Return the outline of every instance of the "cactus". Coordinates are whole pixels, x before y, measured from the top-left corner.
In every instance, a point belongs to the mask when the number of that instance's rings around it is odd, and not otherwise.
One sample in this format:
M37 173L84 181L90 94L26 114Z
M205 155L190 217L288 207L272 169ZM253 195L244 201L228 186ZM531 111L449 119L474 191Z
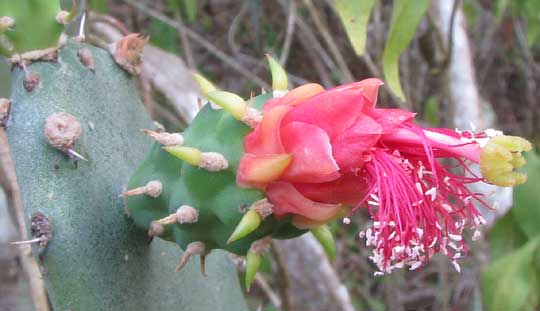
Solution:
M335 256L335 244L325 223L365 207L370 210L374 226L358 234L366 240L366 246L375 245L373 260L380 270L376 275L408 266L413 270L428 262L437 251L449 256L456 270L460 269L457 260L467 251L462 234L466 228L476 228L484 222L472 201L485 205L481 194L471 192L465 185L474 182L487 182L502 186L510 186L525 182L525 175L512 171L525 163L520 152L530 150L530 143L519 137L504 136L499 131L489 130L480 133L462 132L443 129L424 129L413 123L414 114L403 110L375 108L380 79L367 79L325 91L321 85L310 83L287 92L287 74L276 61L268 57L274 88L272 94L263 94L246 101L238 95L220 90L202 76L194 75L201 89L212 105L205 105L184 134L145 131L156 143L130 180L127 198L128 209L136 224L148 230L148 234L175 242L188 251L178 267L182 267L191 256L200 255L202 264L212 249L223 249L246 257L246 284L248 288L260 264L262 253L269 238L289 238L311 230L331 258ZM464 171L457 174L438 163L437 158L453 158ZM468 165L463 159L480 164L484 177L467 177ZM151 183L159 185L160 193L152 191ZM351 223L347 216L343 223Z
M42 56L53 51L63 43L62 33L64 29L64 25L70 22L73 18L77 10L75 0L70 12L61 10L60 1L23 0L25 1L4 1L0 2L0 55L10 57L16 54L22 54L30 52L31 58Z
M207 280L199 278L197 267L188 265L184 274L171 273L181 253L173 244L157 240L149 243L146 233L136 228L125 212L123 199L119 196L124 190L136 163L142 160L149 143L137 130L151 126L130 75L118 66L108 52L86 44L69 42L60 49L54 62L34 62L25 70L19 66L14 66L12 78L11 112L7 120L6 127L21 188L26 215L34 243L34 251L40 259L47 289L53 308L59 310L158 310L172 309L195 310L247 310L234 270L223 253L209 260ZM39 77L31 89L24 81L30 72Z

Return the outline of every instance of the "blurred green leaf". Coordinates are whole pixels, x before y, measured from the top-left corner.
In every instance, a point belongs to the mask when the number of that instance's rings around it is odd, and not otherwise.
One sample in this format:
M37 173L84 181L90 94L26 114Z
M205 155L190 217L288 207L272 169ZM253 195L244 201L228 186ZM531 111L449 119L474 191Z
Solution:
M0 57L0 98L8 98L10 94L10 88L11 84L10 81L10 69L5 59L6 58Z
M436 126L440 124L440 118L439 103L436 98L437 97L432 96L431 95L426 102L424 109L423 115L425 120L429 123L434 126Z
M495 7L495 14L497 22L501 22L500 21L504 15L504 14L507 9L510 2L509 0L496 0Z
M198 0L167 0L168 8L174 12L181 11L184 16L185 16L186 20L190 23L194 22L197 18L198 12Z
M365 49L367 33L367 29L372 9L375 3L375 0L365 0L361 1L351 0L335 0L335 8L343 24L349 39L357 55L362 55Z
M540 235L519 249L506 255L492 263L481 275L481 285L483 297L483 303L485 310L535 310L535 306L538 302L538 284L539 278L538 255L540 243Z
M89 0L88 3L88 8L98 13L104 14L108 13L109 10L108 5L108 0Z
M527 182L514 188L514 194L513 198L514 202L514 206L510 211L523 232L531 239L539 235L540 235L540 191L538 191L538 186L540 183L540 156L534 152L527 152L525 156L527 163L523 170L523 171L527 173Z
M160 21L153 19L150 24L148 31L150 38L150 42L154 45L170 52L179 53L178 40L178 34L175 28L169 26Z
M389 87L400 99L405 100L405 96L401 87L399 75L399 57L405 50L414 36L416 29L428 7L429 7L430 0L418 0L414 1L400 0L396 0L393 7L392 18L386 44L383 54L383 67L384 75Z
M488 235L488 238L491 250L491 257L494 261L515 250L523 246L527 241L527 237L520 227L515 218L513 213L509 211L493 226Z

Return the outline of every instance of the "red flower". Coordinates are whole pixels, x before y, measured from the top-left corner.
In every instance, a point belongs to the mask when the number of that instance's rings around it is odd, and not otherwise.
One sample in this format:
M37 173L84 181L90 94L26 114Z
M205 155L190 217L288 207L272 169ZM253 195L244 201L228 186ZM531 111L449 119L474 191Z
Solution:
M263 107L264 117L251 133L246 136L244 144L245 154L239 165L237 182L242 186L263 188L274 207L273 212L277 218L293 215L293 222L299 227L315 227L339 216L344 206L352 207L351 213L361 207L369 208L373 221L372 227L359 234L366 239L366 244L375 246L372 258L383 273L408 265L412 271L429 260L434 253L443 252L455 260L467 251L461 234L465 228L475 228L484 221L473 204L474 201L485 205L479 194L469 191L467 184L485 180L471 174L464 176L468 170L466 162L480 162L484 145L500 132L490 131L477 134L440 129L423 129L412 122L416 114L399 109L375 109L378 89L383 83L377 79L368 79L324 91L319 84L307 84L288 92L284 97L271 99ZM461 172L452 171L438 162L436 158L452 158ZM489 174L495 155L486 153L482 169ZM510 150L515 154L527 149L526 144L519 140L520 146ZM505 166L505 178L514 173ZM521 181L521 175L511 175L515 182Z

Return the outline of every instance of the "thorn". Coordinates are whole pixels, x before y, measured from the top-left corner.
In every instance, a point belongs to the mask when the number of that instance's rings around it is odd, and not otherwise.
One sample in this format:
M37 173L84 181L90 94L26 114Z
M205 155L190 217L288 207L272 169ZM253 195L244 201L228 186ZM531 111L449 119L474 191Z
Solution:
M208 277L207 273L206 272L206 255L202 254L201 256L200 254L200 267L201 273L203 276L204 277Z
M58 12L55 18L58 23L65 25L70 23L76 15L77 13L78 7L77 2L76 0L72 0L72 6L70 11L68 12L63 10Z
M82 160L84 161L88 161L87 159L80 154L78 153L74 150L70 148L71 149L67 149L66 152L69 155Z
M162 184L160 181L156 180L151 180L153 181L149 181L145 186L139 187L126 191L121 194L120 193L120 197L126 197L144 194L149 196L153 198L155 198L159 197L162 192L163 188Z
M30 239L32 240L18 241L11 242L8 244L15 245L30 244L42 242L44 240L43 237L37 237L39 238Z
M268 54L266 54L270 69L272 77L272 88L274 92L274 97L280 97L284 95L288 88L288 79L287 74L283 67L275 60ZM279 96L276 96L276 90L277 92Z
M189 244L188 245L184 254L175 270L177 272L181 271L187 263L192 256L197 255L206 256L207 252L205 244L202 242L196 241L198 242L193 242ZM201 262L201 269L203 268L203 264L204 260L202 261Z
M336 247L334 239L327 225L324 225L311 229L313 236L318 240L330 261L334 261L336 257Z
M226 244L229 244L244 237L258 228L262 220L262 216L254 210L249 210L242 218L237 226L229 238Z
M146 129L141 129L140 131L154 139L157 142L165 146L179 146L183 144L184 143L184 139L182 135L178 133L176 133L158 132Z
M77 41L81 42L85 40L85 35L84 30L86 22L86 11L82 14L81 18L81 22L80 20L78 32Z

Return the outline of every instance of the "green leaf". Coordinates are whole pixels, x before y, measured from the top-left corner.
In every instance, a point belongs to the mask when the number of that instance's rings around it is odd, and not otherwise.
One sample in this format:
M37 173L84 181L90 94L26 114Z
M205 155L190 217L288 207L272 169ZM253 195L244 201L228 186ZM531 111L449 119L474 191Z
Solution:
M177 53L179 52L178 41L178 34L175 28L169 26L160 21L153 19L150 24L148 31L150 36L150 42L154 45L170 52Z
M522 231L531 239L539 235L540 235L540 193L538 190L538 186L540 183L540 156L534 152L529 152L524 155L527 161L527 163L523 170L527 173L527 182L514 188L514 206L510 211L514 216Z
M496 260L513 251L523 246L527 241L527 237L521 229L512 212L509 211L493 226L488 235L489 244L491 249L491 256L492 260Z
M106 0L90 0L88 3L88 7L92 10L98 13L104 14L108 13L109 10L108 5L108 1Z
M521 248L508 254L492 263L481 275L481 285L485 310L535 310L534 306L538 301L538 283L539 277L538 254L540 243L540 236L525 245Z
M440 124L440 114L439 103L436 97L434 96L430 96L427 100L424 109L423 115L425 120L431 125L436 126Z
M182 10L188 22L191 23L195 21L197 17L198 11L197 0L181 0L181 2Z
M367 28L371 12L376 0L364 0L360 1L354 0L335 0L335 8L343 24L349 39L357 55L362 55L365 49L367 33Z
M385 48L383 54L383 67L384 75L389 87L400 99L405 100L405 96L401 87L399 76L399 57L405 50L414 36L416 29L424 14L429 6L430 0L424 0L410 1L404 0L395 0L394 4L391 23Z

